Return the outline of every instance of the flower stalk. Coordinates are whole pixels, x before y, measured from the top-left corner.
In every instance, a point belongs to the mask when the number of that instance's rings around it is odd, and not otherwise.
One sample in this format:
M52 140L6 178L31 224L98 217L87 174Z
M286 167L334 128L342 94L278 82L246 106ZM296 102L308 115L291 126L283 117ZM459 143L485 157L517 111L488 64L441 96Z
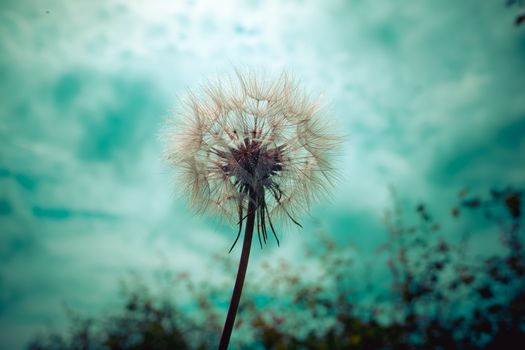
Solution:
M240 300L248 264L252 241L255 220L256 206L256 199L253 191L251 191L246 222L243 245L236 279L226 319L218 348L218 350L227 350L235 321L236 315ZM242 222L238 224L242 226Z

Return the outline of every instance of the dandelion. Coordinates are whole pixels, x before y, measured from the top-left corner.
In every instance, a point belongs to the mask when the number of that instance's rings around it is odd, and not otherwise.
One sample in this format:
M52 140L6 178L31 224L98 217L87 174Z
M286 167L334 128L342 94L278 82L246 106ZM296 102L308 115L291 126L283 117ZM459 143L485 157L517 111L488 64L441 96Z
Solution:
M253 233L256 228L260 246L267 242L269 233L279 242L274 223L288 221L300 226L298 219L310 207L311 203L328 190L334 177L334 169L331 162L332 155L339 138L330 132L327 122L323 118L318 99L312 99L285 73L273 80L264 79L252 72L245 74L237 72L235 77L226 80L211 82L204 86L201 94L189 93L175 117L170 119L165 129L167 159L178 171L178 185L190 196L192 206L199 211L211 211L239 227L230 252L235 247L244 226L245 233L238 273L219 349L227 349L232 330L246 272Z

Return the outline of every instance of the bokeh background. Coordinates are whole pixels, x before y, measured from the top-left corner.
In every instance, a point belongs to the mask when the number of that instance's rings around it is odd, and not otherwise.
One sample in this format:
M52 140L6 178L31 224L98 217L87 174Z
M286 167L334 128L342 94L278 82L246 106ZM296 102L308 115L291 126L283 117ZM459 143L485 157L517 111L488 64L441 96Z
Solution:
M387 239L381 220L384 209L389 205L389 186L393 186L410 202L427 201L436 213L449 211L447 205L462 187L483 191L494 186L525 185L525 28L514 25L517 12L502 0L422 1L270 1L17 1L1 0L0 11L0 349L21 349L36 331L50 328L61 329L67 324L64 305L91 315L101 311L116 297L119 280L129 270L148 273L162 265L189 271L196 279L218 279L225 272L207 262L215 254L226 254L236 233L234 229L189 211L184 199L174 196L175 183L170 170L163 162L158 130L188 88L198 88L207 78L232 74L234 68L254 67L275 74L286 68L313 94L322 94L330 118L347 137L338 160L342 178L329 200L312 208L311 216L302 218L303 231L295 228L280 232L282 247L271 242L264 250L254 249L250 269L256 272L262 260L303 259L301 244L308 241L313 227L321 223L336 242L353 244L364 258ZM482 234L475 236L473 244L490 251L494 245ZM241 252L238 248L231 254L234 261ZM381 274L381 266L366 272Z

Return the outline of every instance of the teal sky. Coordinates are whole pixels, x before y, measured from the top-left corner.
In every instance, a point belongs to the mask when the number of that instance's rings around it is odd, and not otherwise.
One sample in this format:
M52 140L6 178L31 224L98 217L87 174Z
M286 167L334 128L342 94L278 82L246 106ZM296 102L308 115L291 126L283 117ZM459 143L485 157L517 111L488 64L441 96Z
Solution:
M525 182L525 27L514 27L515 9L505 7L505 0L425 1L244 1L1 1L0 8L0 218L0 349L19 349L35 331L65 324L64 305L95 315L116 295L119 280L129 269L148 273L165 263L175 269L192 271L197 278L222 275L208 264L213 254L226 254L236 232L207 217L198 217L188 210L184 199L174 196L172 173L162 162L158 130L187 88L198 88L207 78L231 74L234 67L263 69L269 73L288 69L311 93L322 94L328 116L347 138L338 161L342 178L330 199L313 208L310 217L303 218L304 230L291 229L281 233L283 245L278 249L272 241L265 250L255 249L249 270L256 271L261 261L281 256L293 260L302 258L301 248L319 221L338 242L354 244L364 256L386 239L381 222L383 211L389 204L388 186L393 184L407 201L428 201L437 213L446 211L458 190L466 186L479 191L510 184L522 188Z

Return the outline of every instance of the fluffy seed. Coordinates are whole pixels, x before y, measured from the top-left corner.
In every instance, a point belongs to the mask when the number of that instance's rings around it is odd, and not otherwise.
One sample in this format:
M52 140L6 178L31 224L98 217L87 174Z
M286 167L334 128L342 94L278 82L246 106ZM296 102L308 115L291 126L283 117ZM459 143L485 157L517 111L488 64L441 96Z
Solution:
M333 177L332 154L339 140L329 129L319 110L318 100L312 100L284 73L274 80L266 80L251 73L243 75L237 72L234 78L210 83L203 87L201 94L188 93L173 117L169 119L163 132L166 148L166 158L178 171L177 186L190 196L192 207L202 211L209 210L238 225L240 233L250 200L255 201L257 225L260 243L267 240L267 224L277 239L272 221L286 218L299 225L296 218L309 208L310 203L330 187Z

